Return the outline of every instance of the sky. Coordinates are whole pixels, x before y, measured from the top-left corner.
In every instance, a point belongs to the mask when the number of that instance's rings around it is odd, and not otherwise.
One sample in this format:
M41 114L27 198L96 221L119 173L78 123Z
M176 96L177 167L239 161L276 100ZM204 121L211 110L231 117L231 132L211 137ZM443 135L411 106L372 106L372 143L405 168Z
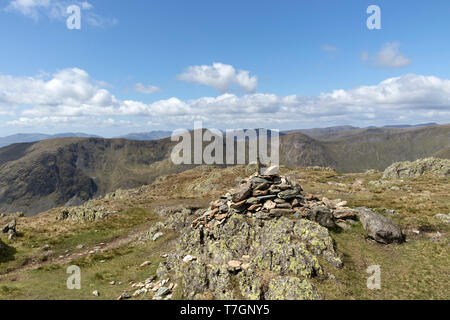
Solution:
M263 127L282 130L343 125L353 125L358 127L436 122L450 124L450 2L446 0L370 1L359 0L275 1L264 0L226 1L204 0L130 0L124 1L96 0L84 1L60 0L0 0L0 136L33 132L46 133L81 132L111 137L129 133L194 127L194 121L202 121L204 127L224 129ZM367 22L375 12L366 9L375 4L380 10L380 29L368 29ZM80 28L70 29L67 20L73 24L73 12L66 9L75 5L80 9Z

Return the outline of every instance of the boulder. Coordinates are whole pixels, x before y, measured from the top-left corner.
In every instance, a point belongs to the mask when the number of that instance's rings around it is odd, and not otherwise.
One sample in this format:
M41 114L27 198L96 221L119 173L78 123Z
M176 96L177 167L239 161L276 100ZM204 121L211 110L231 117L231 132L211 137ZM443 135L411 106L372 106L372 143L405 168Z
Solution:
M333 219L333 215L331 211L331 210L324 206L315 206L309 211L307 216L309 220L314 221L318 223L322 226L329 228L331 228L335 227L335 224Z
M416 178L428 173L439 177L450 177L450 159L428 158L425 159L420 159L413 162L408 161L395 163L390 166L384 171L382 179L393 179L412 178Z
M2 228L2 233L9 233L10 230L14 232L15 234L16 230L16 220L14 219L12 220Z
M374 213L373 211L365 207L361 207L356 209L358 217L362 224L369 237L375 240L380 243L386 244L393 243L402 243L404 240L404 236L399 226L389 219L379 214Z

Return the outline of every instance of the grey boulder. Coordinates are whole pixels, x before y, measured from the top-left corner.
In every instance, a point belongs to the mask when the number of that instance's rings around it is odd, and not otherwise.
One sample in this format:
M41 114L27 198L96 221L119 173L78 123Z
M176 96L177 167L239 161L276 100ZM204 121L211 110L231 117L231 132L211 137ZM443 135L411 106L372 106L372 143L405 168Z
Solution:
M358 217L362 224L369 237L380 243L384 244L395 243L402 243L404 240L404 236L399 226L389 219L379 214L374 213L373 211L365 207L361 207L356 209Z

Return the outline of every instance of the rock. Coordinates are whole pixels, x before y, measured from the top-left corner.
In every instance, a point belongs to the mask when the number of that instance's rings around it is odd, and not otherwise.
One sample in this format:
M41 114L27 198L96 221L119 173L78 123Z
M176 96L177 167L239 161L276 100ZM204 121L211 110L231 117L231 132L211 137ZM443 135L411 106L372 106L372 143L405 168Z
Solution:
M450 214L436 214L434 217L444 222L445 223L450 223Z
M147 261L143 262L140 266L141 268L147 266L151 264L151 262L150 261Z
M42 249L44 251L48 251L52 248L47 244L43 246Z
M152 240L152 241L156 241L164 235L162 232L157 232L157 233L153 235Z
M425 174L429 174L434 175L440 177L450 177L450 159L428 158L425 159L420 159L413 162L408 161L395 163L390 166L384 171L382 179L393 179L412 178L416 178L421 176Z
M241 270L241 265L242 265L241 261L235 260L230 260L229 262L228 260L227 266L228 270L233 272Z
M247 199L246 202L248 204L253 205L258 203L259 201L260 200L256 197L251 197Z
M84 247L84 245L80 244L81 245L77 245L76 248L77 249L83 249Z
M347 230L351 228L351 226L350 226L343 220L337 220L336 223L336 225L345 230Z
M381 215L375 213L371 210L365 207L361 207L356 209L359 219L362 223L363 227L367 232L368 236L380 243L386 244L393 243L401 243L404 241L404 237L400 228L400 227L389 219Z
M306 280L302 280L298 278L294 277L278 277L270 281L268 290L265 294L265 299L268 300L318 300L322 298L317 292L313 285Z
M92 292L93 295L98 297L100 294L98 290L96 290Z
M16 219L13 219L2 228L2 233L7 233L11 230L13 230L15 234L16 230Z
M267 168L262 168L261 171L261 175L264 176L271 176L278 175L280 169L278 165L274 165Z
M268 210L274 209L277 205L276 203L270 200L267 200L264 204L264 206L263 207Z
M390 215L396 215L396 216L400 214L394 210L390 209L385 209L384 212L385 214Z
M196 258L190 255L186 255L183 259L184 262L187 263L192 261L196 259Z
M115 281L110 281L109 284L111 285L115 285Z
M331 210L324 206L317 206L315 207L309 211L307 216L309 220L314 221L327 228L333 228L335 225L333 218L333 214L332 214Z
M260 204L255 204L251 205L248 209L248 211L254 211L262 207L262 205Z
M343 201L336 203L336 207L345 207L347 205L347 201Z
M355 211L349 208L337 207L336 210L333 211L333 216L337 219L345 219L357 217Z
M291 209L287 209L275 208L270 210L270 214L274 216L280 216L284 215L293 214L295 213L295 210Z
M256 185L265 184L270 184L270 181L260 177L255 177L251 178L251 183Z
M241 185L240 185L238 189L232 194L232 201L236 203L237 202L239 202L245 199L252 194L252 184L250 183L246 183Z
M325 197L321 199L323 200L322 201L325 206L330 209L335 209L336 207L336 203L335 205L334 201L329 200L329 199Z
M292 209L292 205L288 203L279 203L281 204L276 204L276 208L283 209Z
M280 199L286 200L294 198L298 195L299 195L299 191L294 189L290 189L283 191L277 194Z
M109 214L109 212L105 211L105 208L101 206L94 206L92 203L88 202L83 205L76 207L64 208L60 213L58 220L71 220L76 222L80 222L101 220L105 219Z
M118 300L130 299L132 297L129 293L125 292L121 294L117 299Z
M252 195L256 197L261 196L268 195L269 191L270 190L255 190Z

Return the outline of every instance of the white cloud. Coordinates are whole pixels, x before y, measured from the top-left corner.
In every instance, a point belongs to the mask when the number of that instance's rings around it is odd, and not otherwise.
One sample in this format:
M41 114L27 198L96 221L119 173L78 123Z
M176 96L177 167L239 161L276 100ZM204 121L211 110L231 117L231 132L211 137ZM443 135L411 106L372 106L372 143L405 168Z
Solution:
M405 67L411 64L412 60L406 57L402 54L399 51L400 44L397 42L390 43L386 43L383 47L380 52L378 52L375 58L375 64L378 66L388 68L400 68Z
M412 63L412 60L401 53L399 49L401 44L397 42L389 42L384 44L381 50L372 58L370 56L368 51L363 51L360 56L360 60L364 63L368 64L372 64L377 67L393 69L407 67Z
M139 93L146 94L150 94L155 93L161 91L161 88L158 87L153 85L144 85L141 83L136 83L134 86L134 90Z
M32 18L37 20L39 16L39 8L49 8L52 0L12 0L9 4L5 9L7 11L15 11L21 13L21 14Z
M114 18L107 18L93 12L92 13L93 5L86 1L58 0L11 0L4 10L8 12L15 12L31 18L36 21L42 16L46 16L51 19L58 20L64 20L68 17L67 8L71 5L78 5L82 10L82 20L87 22L90 26L101 27L108 26L116 24L118 21Z
M236 85L247 92L251 92L255 91L257 87L258 79L255 75L251 77L249 71L241 70L236 71L234 67L230 65L219 63L213 63L213 65L190 66L185 73L179 75L177 79L213 87L222 93L230 91L232 85Z
M0 124L11 127L32 126L39 128L45 126L53 126L80 127L88 125L92 127L117 126L144 126L148 123L163 123L168 127L191 127L194 120L202 120L207 125L223 128L263 126L280 129L310 126L324 126L336 124L381 125L397 120L403 122L450 122L450 80L429 76L410 74L388 79L375 85L361 86L348 90L336 90L311 97L297 95L281 96L269 93L256 93L239 96L235 94L226 93L215 97L204 97L184 101L175 97L148 103L139 101L118 99L83 70L74 68L59 71L50 76L18 77L0 74L0 114L5 120Z

